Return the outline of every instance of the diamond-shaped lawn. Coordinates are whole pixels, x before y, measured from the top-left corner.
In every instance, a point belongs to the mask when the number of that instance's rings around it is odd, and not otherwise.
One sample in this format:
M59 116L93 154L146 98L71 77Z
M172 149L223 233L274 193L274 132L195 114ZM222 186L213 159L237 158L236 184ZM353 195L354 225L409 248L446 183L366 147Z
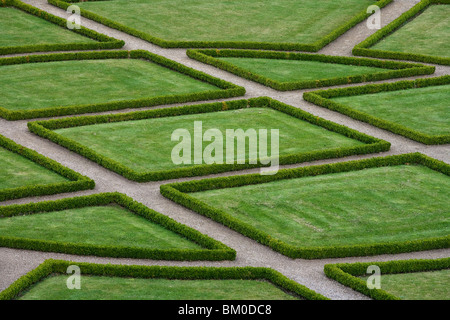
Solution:
M277 250L284 249L287 255L297 257L306 255L310 249L316 257L358 255L407 251L410 244L417 251L421 246L411 244L415 241L424 241L435 238L437 246L448 246L449 211L450 203L448 195L450 180L447 175L421 165L406 165L391 165L354 171L315 175L323 167L318 167L314 170L306 168L287 170L279 173L290 178L270 182L251 184L242 186L237 178L227 181L218 181L208 184L208 180L200 181L194 192L185 193L186 201L178 196L175 200L195 210L234 228L253 238L260 239ZM171 198L170 187L181 190L186 190L183 184L164 186L164 194ZM375 165L376 161L356 161L352 167ZM377 159L385 162L392 163L401 156ZM338 170L346 165L337 164L330 166ZM448 167L441 163L442 169L448 171ZM303 176L304 172L310 172L311 176ZM223 187L210 190L213 185ZM253 181L243 176L242 181ZM410 156L405 162L414 161Z
M369 49L388 51L444 57L450 57L450 5L441 4L439 5L431 5L423 12L394 32L374 45Z
M142 205L121 194L111 193L39 203L29 205L0 207L0 246L86 255L177 260L210 259L225 259L224 255L228 254L232 251L220 243L208 237Z
M293 0L249 0L245 1L197 0L193 1L177 0L156 0L150 2L146 0L116 0L112 1L93 1L76 3L83 9L115 22L114 27L124 29L116 24L133 29L133 33L148 40L161 44L155 37L168 41L175 41L172 46L192 47L192 41L196 41L197 46L204 47L209 45L200 42L247 42L282 43L286 45L305 44L312 44L322 39L337 29L344 26L353 18L376 2L371 0L346 0L345 4L332 0L305 0L301 1Z
M95 43L96 41L61 27L43 19L12 7L0 7L0 28L2 35L0 38L0 47L6 47L21 46L37 44L58 44L81 43Z
M103 60L87 60L55 61L42 63L22 64L2 66L0 74L0 94L3 98L0 102L0 107L10 111L24 112L42 109L59 109L63 107L78 105L88 105L174 95L179 95L209 91L222 90L217 87L151 62L137 59L105 59Z

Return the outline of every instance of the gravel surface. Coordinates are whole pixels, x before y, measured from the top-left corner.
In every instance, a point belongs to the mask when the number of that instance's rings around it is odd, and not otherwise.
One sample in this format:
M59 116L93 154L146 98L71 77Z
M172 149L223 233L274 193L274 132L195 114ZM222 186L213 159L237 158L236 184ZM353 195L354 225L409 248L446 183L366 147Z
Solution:
M323 272L323 266L329 263L367 261L381 261L405 259L438 258L449 257L450 249L371 257L314 260L290 259L213 221L180 206L162 197L159 192L159 186L169 181L138 184L128 180L78 155L30 133L27 128L27 121L10 122L0 118L0 134L9 138L95 180L96 184L95 190L35 198L29 198L5 202L0 205L18 204L105 192L122 192L153 209L216 239L235 249L237 253L237 261L227 262L165 262L149 260L120 259L89 257L0 248L0 292L21 276L36 267L46 259L52 258L101 263L149 265L194 266L263 266L275 269L292 279L332 299L366 299L368 298L327 278ZM280 92L274 90L188 58L184 49L164 49L124 33L83 18L82 22L83 26L125 41L127 50L142 49L161 55L212 75L245 87L247 91L245 98L268 96L321 117L393 143L391 150L385 153L318 161L282 167L287 168L367 158L375 156L419 152L443 161L450 163L449 145L439 146L427 146L323 108L318 107L303 100L302 93L308 90ZM363 22L320 51L324 54L350 56L353 47L375 31L368 29ZM385 25L420 1L397 0L382 10L382 24ZM50 5L44 0L25 0L25 2L58 16L67 18L65 11ZM437 73L431 76L450 74L450 67L437 66ZM222 176L259 172L256 169L217 175ZM179 179L175 181L186 181L191 179Z

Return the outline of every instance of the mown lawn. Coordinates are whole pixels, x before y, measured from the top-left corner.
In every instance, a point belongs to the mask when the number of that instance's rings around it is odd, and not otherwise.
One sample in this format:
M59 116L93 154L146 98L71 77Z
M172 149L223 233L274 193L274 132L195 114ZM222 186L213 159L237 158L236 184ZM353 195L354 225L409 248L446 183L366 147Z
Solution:
M229 57L220 59L264 77L281 82L292 82L299 81L318 80L367 74L379 73L389 71L386 69L373 67L346 65L342 64L326 63L313 61L291 60L267 59L260 59Z
M445 85L441 86L433 86L429 87L379 93L344 97L333 98L334 101L357 110L388 121L393 122L428 135L442 135L450 133L450 85Z
M327 35L375 2L371 0L346 0L345 4L334 0L305 0L301 1L293 0L248 0L244 1L232 0L227 1L217 0L156 0L149 2L145 0L114 0L110 1L85 2L77 3L81 8L137 30L166 40L181 41L232 41L312 43Z
M351 245L398 241L416 240L433 237L447 236L450 225L450 201L448 195L450 180L447 176L422 166L404 166L373 168L364 170L293 179L241 187L213 190L189 194L189 195L227 213L240 220L268 234L289 244L302 247Z
M428 272L421 272L398 274L386 274L381 276L381 289L390 293L404 300L450 300L450 270L446 270Z
M93 43L97 41L83 36L45 20L17 9L8 7L2 7L0 10L0 28L1 32L0 43L0 47L19 46L38 44L56 44L79 43Z
M81 244L119 246L160 249L201 249L200 246L162 227L134 214L127 210L117 206L96 206L46 213L12 217L0 219L0 232L1 236L74 243Z
M293 300L297 299L268 282L252 280L183 280L149 279L126 278L91 276L81 276L81 290L68 290L66 284L67 276L59 275L45 279L34 286L19 299L24 300L147 300Z
M30 160L10 151L0 147L0 189L6 189L22 187L39 184L48 184L68 182L67 179L41 166Z
M396 31L373 46L372 49L411 53L422 54L437 56L450 57L450 5L432 5L422 13L411 21L406 24Z
M190 164L175 165L171 159L172 149L180 142L171 140L172 133L177 129L186 129L191 133L192 143L192 159L194 154L194 121L201 121L203 126L203 133L209 129L219 129L224 135L224 159L226 159L226 129L241 129L246 130L252 128L258 132L259 129L267 129L269 133L268 147L270 156L270 129L279 129L280 155L285 155L333 148L357 146L364 143L341 135L269 108L249 108L229 111L140 120L77 127L55 130L55 132L63 136L74 140L94 150L100 154L116 161L138 172L143 172L155 170L171 169L186 166ZM246 140L246 159L255 159L259 156L254 153L249 153L249 142ZM207 146L212 142L203 142L203 150Z
M105 60L90 60L51 62L2 66L0 74L0 94L2 98L0 106L10 110L23 111L44 108L85 104L92 104L153 97L176 94L185 94L215 90L219 90L219 88L150 62L136 59L107 59Z

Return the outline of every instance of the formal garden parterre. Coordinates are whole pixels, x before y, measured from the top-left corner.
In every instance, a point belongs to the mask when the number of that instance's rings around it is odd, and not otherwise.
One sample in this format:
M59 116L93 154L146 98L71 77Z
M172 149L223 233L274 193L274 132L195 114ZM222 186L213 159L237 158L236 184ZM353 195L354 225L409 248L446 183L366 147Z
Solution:
M305 101L430 146L449 144L449 75L358 86L352 84L431 75L438 69L432 64L449 65L449 0L424 0L353 48L353 56L337 56L297 52L317 52L354 27L360 28L374 11L372 4L389 11L395 0L345 0L345 4L330 0L237 1L175 0L48 0L49 4L65 10L74 4L80 7L82 16L164 48L186 48L194 68L175 62L167 49L159 55L146 50L78 51L83 50L121 49L125 42L86 28L68 30L67 20L17 0L0 0L0 55L14 55L0 58L0 122L57 117L27 123L28 130L131 180L140 183L201 176L262 167L258 154L244 140L246 163L226 155L220 163L175 164L171 156L175 143L170 134L182 127L192 135L195 123L202 123L202 130L253 129L280 129L280 165L373 154L368 159L279 170L275 175L247 174L160 184L160 194L170 201L225 226L281 254L304 267L301 259L328 259L406 253L449 248L449 165L417 152L377 158L374 154L389 151L391 143L314 115L259 93L275 96L263 88L246 100L222 100L246 95L245 88L200 71L202 62L279 91L289 91L342 85L346 87L302 93ZM220 267L225 262L242 265L234 248L192 228L152 209L154 194L142 205L142 194L132 198L115 190L87 196L63 196L61 200L15 202L10 200L95 189L95 181L0 135L0 247L63 254L109 258L164 260L168 263L214 261L219 267L138 266L47 260L0 292L0 300L322 300L327 298L274 270L292 270L268 260L265 268L255 259L257 267ZM331 279L375 300L448 300L450 258L438 259L326 264L322 273ZM67 290L68 267L81 267L83 290ZM381 289L368 289L369 269L375 265L381 269ZM83 114L160 106L165 107L136 112L90 115ZM209 100L221 101L172 108L166 105ZM152 185L129 183L132 190ZM406 142L409 150L428 150ZM318 281L321 294L329 290Z

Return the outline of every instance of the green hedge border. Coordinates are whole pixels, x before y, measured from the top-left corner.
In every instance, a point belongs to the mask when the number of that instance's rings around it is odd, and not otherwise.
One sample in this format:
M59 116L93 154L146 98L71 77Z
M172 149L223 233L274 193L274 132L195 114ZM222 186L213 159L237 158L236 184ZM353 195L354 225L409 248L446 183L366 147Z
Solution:
M161 185L160 190L162 195L171 200L181 205L228 227L282 254L291 258L316 259L389 254L445 248L450 247L450 236L431 238L415 241L408 241L380 243L368 245L359 245L316 247L300 247L291 245L279 240L249 224L245 223L225 212L192 197L188 193L258 184L281 180L360 170L369 168L407 164L413 163L423 165L450 176L450 165L425 156L419 153L413 153L395 156L373 158L362 160L281 170L275 176L264 176L256 174L208 179Z
M99 51L67 53L56 53L52 54L23 56L8 58L0 58L0 67L6 65L13 65L31 63L41 63L57 61L84 60L109 59L142 59L159 65L188 76L195 79L218 87L218 90L211 90L195 93L170 95L139 99L94 104L78 105L62 107L55 107L39 109L27 111L11 111L0 106L0 117L10 120L20 120L37 118L61 116L88 113L100 112L133 108L138 108L169 104L218 99L227 98L245 95L245 88L233 84L188 67L176 62L144 50L135 50L131 51L119 50L114 51Z
M58 51L85 50L122 48L125 44L124 41L116 39L86 28L76 29L70 30L66 28L67 20L53 15L18 0L0 0L0 7L12 7L50 22L60 27L92 39L98 41L98 43L80 43L58 44L40 44L20 46L0 47L0 55L23 53L41 52Z
M345 136L366 143L359 146L335 148L326 150L307 152L281 156L278 161L281 165L305 162L321 159L342 157L352 155L382 152L390 150L390 143L364 134L344 126L320 118L301 110L266 97L247 100L239 100L170 108L157 109L130 113L110 115L90 116L49 120L45 121L29 122L28 127L30 131L44 138L48 139L97 163L131 180L139 182L158 181L186 177L198 176L261 167L261 164L227 164L197 165L189 167L145 172L141 173L133 170L116 161L99 154L94 150L75 141L62 136L52 131L58 129L114 122L146 119L215 112L242 109L250 107L267 107L322 127Z
M432 74L435 72L435 67L418 64L414 64L402 62L361 58L298 53L267 51L235 50L187 50L187 54L190 58L216 67L244 78L264 85L280 91L287 91L349 84L385 80L390 79ZM327 63L373 67L392 69L384 72L333 78L328 79L282 82L257 74L228 62L218 59L222 57L249 58L262 59L296 60L313 61Z
M442 259L410 260L406 260L383 262L353 263L335 264L329 264L325 265L324 270L325 274L330 278L371 298L377 300L401 300L400 298L392 294L381 289L368 289L365 281L357 277L360 276L365 276L368 266L375 265L380 267L382 275L385 274L395 274L404 273L423 272L447 269L450 269L450 258L444 258Z
M301 51L316 52L325 46L330 43L349 30L372 15L372 13L368 14L365 9L356 15L343 25L336 29L326 36L313 43L308 44L298 43L282 43L260 42L222 41L168 41L154 36L148 33L134 29L89 11L81 9L81 15L91 20L93 20L109 27L116 29L134 36L164 48L232 48L255 49L294 51ZM64 1L58 0L48 0L49 3L64 10L73 3L81 2L79 0L68 0ZM383 8L394 0L381 0L373 4Z
M50 184L40 184L15 188L5 189L0 189L0 202L10 200L29 197L49 195L72 192L83 190L94 189L96 185L94 181L68 168L63 166L57 162L42 155L30 149L24 147L5 137L0 134L0 147L17 154L32 161L37 164L66 178L72 181Z
M375 33L354 47L352 51L354 55L380 58L406 60L446 65L450 65L450 57L444 57L420 54L409 53L370 49L370 48L383 39L396 31L423 12L425 10L431 5L450 4L450 0L423 0L408 11L404 13L398 18L385 27Z
M450 143L450 134L442 135L429 135L413 129L404 126L352 108L346 105L330 100L333 98L377 93L384 92L406 90L431 86L445 85L450 84L450 75L440 77L420 79L409 81L403 81L391 83L378 84L354 87L325 90L304 93L303 98L307 101L328 109L339 112L353 118L406 137L411 139L428 145L445 144Z
M258 267L179 267L157 266L118 265L104 264L82 263L60 260L49 259L27 274L18 279L9 287L0 293L0 300L12 300L17 298L31 286L43 280L47 277L53 274L67 274L67 268L72 265L80 267L82 275L137 278L149 279L190 280L227 280L231 279L240 280L263 280L268 281L284 291L308 300L329 300L329 299L314 291L289 279L280 273L270 268Z
M20 249L48 252L105 257L184 261L205 260L211 261L232 260L236 259L236 252L232 249L221 243L160 213L150 209L142 204L137 202L123 194L117 193L103 193L92 195L45 202L6 206L0 207L0 219L14 216L35 214L94 206L102 206L116 204L127 209L133 213L161 226L201 246L206 249L155 249L110 245L103 245L81 244L48 240L38 240L22 238L0 236L0 247L6 247Z

